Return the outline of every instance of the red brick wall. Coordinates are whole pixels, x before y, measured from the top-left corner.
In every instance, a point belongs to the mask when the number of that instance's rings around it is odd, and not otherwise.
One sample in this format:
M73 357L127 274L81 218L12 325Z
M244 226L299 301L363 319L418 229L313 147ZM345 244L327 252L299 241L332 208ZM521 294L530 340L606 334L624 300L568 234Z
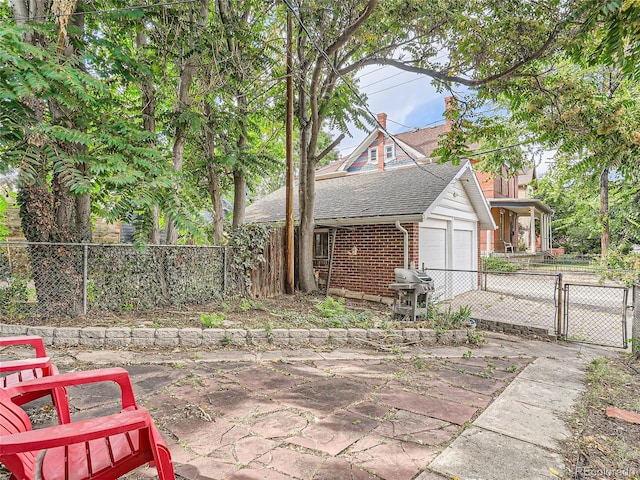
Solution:
M403 267L403 233L396 229L395 225L366 225L338 229L336 235L336 242L330 288L341 288L370 294L392 297L394 292L387 287L395 281L394 268ZM418 224L401 224L409 233L409 263L413 262L418 268L418 239L419 231ZM314 261L314 267L320 274L321 279L326 280L328 269L328 261Z

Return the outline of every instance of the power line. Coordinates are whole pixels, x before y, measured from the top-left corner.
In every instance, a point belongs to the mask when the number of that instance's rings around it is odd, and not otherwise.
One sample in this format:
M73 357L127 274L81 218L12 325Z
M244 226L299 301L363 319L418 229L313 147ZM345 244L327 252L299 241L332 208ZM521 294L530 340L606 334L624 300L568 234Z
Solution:
M432 172L419 163L416 158L404 149L396 139L377 119L377 117L371 110L360 94L347 79L340 72L329 57L327 53L319 46L316 40L311 34L302 20L298 12L289 2L289 0L282 0L286 7L292 14L316 50L324 59L335 75L342 80L364 109L371 117L381 130L393 141L394 145L407 155L409 159L413 161L417 167L444 182L449 184L449 181Z
M142 5L119 8L104 10L83 11L66 14L50 14L41 16L29 17L15 17L15 21L43 20L51 18L69 17L78 15L97 14L105 14L148 9L148 8L163 7L186 4L195 3L200 0L179 0L174 2L169 2L147 5Z

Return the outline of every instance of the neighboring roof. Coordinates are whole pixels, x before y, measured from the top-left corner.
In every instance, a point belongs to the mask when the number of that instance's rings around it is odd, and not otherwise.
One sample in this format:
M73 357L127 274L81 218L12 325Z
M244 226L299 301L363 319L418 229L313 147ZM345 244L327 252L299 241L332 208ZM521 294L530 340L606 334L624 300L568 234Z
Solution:
M440 136L447 132L448 128L445 124L427 128L422 128L417 130L396 134L395 138L412 147L417 150L426 157L430 157L432 152L438 147Z
M524 172L519 174L518 177L518 185L520 186L524 186L529 185L532 181L532 180L537 178L536 170L535 167L533 168L524 170Z
M553 210L548 206L537 199L523 198L492 198L488 200L492 207L500 207L509 209L521 215L529 215L529 210L532 206L537 210L547 214L554 214Z
M421 222L425 214L435 208L439 201L459 179L465 180L463 186L475 208L481 224L486 229L495 228L489 208L469 163L465 162L457 166L450 164L431 164L393 169L382 172L376 172L348 175L315 181L315 221L317 225L350 225L377 223L392 223L398 220L408 222ZM281 189L257 201L247 208L246 221L264 223L285 221L285 188ZM299 221L297 189L294 196L295 219Z

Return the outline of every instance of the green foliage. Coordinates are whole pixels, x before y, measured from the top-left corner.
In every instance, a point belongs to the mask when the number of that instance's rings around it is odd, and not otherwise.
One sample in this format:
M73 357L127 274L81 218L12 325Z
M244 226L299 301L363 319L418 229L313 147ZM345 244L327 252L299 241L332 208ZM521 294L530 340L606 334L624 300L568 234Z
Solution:
M344 305L345 301L343 297L336 300L332 296L328 296L324 301L317 301L315 304L316 309L320 311L322 317L331 318L345 314L345 309Z
M428 320L434 330L443 332L449 330L462 328L468 326L471 315L471 310L470 306L461 306L456 310L452 309L451 305L448 305L445 310L440 310L435 306L431 306Z
M482 270L485 271L511 272L514 272L518 270L517 265L513 264L502 258L498 257L482 257Z
M225 317L223 312L212 312L210 313L204 313L200 315L199 319L204 328L220 328L224 321Z
M251 288L251 271L258 266L258 264L265 261L263 253L266 244L274 231L274 227L269 224L245 224L235 229L229 241L229 245L232 249L232 262L234 269L240 276L244 282L244 286L247 291Z
M15 277L3 282L4 284L0 289L0 313L10 318L18 317L25 312L24 304L29 298L29 293L26 279Z

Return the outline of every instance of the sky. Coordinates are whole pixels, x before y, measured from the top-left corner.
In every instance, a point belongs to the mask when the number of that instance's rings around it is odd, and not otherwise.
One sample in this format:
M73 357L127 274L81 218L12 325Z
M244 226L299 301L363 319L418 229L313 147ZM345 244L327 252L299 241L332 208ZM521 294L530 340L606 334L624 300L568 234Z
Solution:
M444 97L448 95L444 92L438 93L427 76L402 71L391 66L370 66L365 68L359 76L360 80L360 91L368 96L367 103L369 110L375 115L382 113L387 113L387 128L390 133L399 133L427 126L431 126L444 123ZM364 140L374 127L366 131L358 130L353 124L338 147L341 156L347 155ZM336 137L341 132L332 132Z
M403 71L390 66L370 66L365 68L359 76L360 80L360 91L367 95L367 105L372 114L387 113L387 130L393 134L445 123L444 114L445 108L444 97L451 95L448 91L438 92L431 82L430 77ZM337 147L341 157L349 155L367 136L376 127L372 127L365 131L357 129L355 125L351 125L348 133ZM545 174L551 162L552 152L548 152L542 162L536 168L539 177ZM334 139L342 132L332 132Z

